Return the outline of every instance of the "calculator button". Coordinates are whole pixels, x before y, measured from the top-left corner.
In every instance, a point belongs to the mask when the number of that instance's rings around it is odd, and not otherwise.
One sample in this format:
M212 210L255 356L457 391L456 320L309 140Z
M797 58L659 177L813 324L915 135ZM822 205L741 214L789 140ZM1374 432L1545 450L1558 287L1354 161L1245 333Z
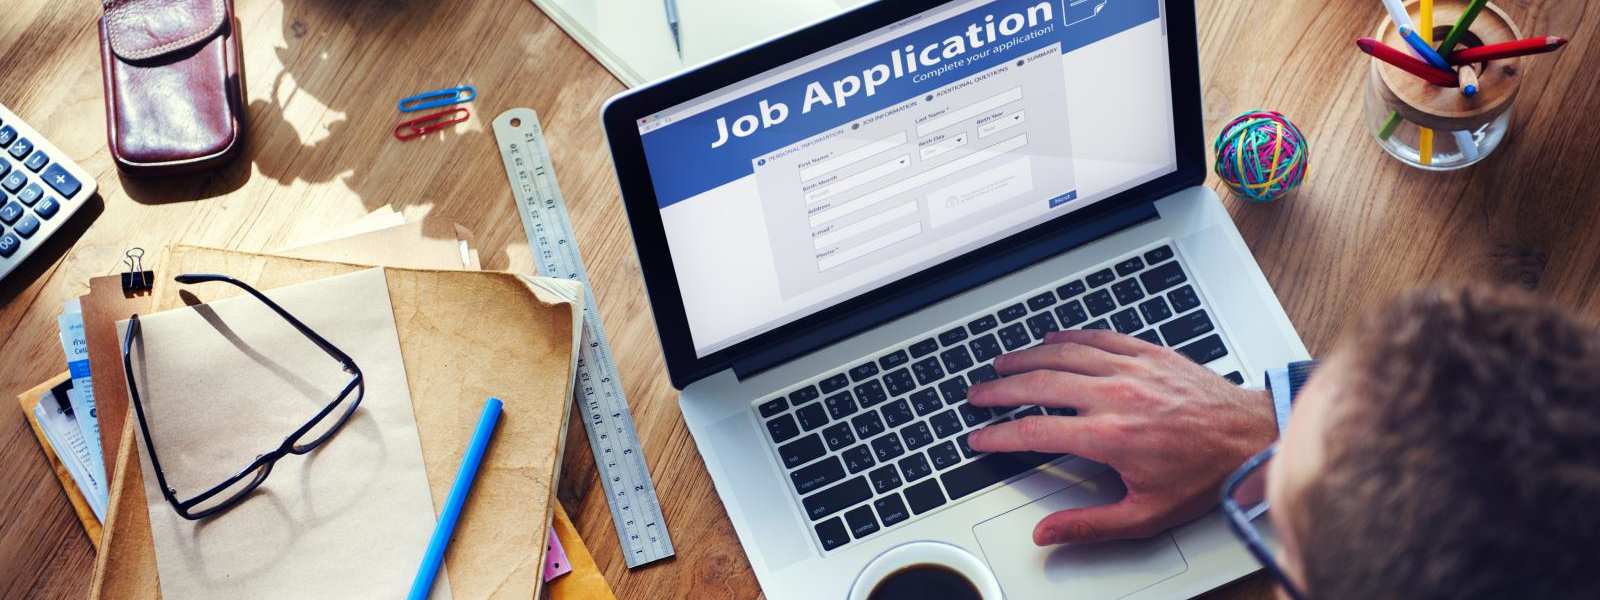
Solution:
M0 148L8 147L18 138L18 132L11 126L7 125L0 128Z
M36 151L23 162L30 170L37 173L45 167L50 161L48 155L42 151Z
M7 258L13 255L20 246L20 241L16 236L11 233L6 233L0 236L0 258Z
M0 181L0 186L9 192L15 193L22 189L27 182L27 178L21 170L14 170Z
M28 156L33 151L33 142L24 137L17 140L9 149L9 153L15 158L20 160Z
M9 160L6 160L0 157L0 177L7 175L11 171L12 167ZM0 156L4 156L1 153Z
M42 175L45 182L65 199L71 199L81 188L80 182L63 168L60 164L56 163L49 166Z
M22 205L16 202L9 202L0 208L0 222L9 225L15 223L25 213Z
M58 211L60 207L58 202L54 198L46 197L34 207L34 210L41 218L48 219L54 216Z
M14 231L24 239L29 238L39 230L40 224L39 220L34 215L27 215L15 226Z
M38 184L30 183L27 187L17 194L17 198L25 205L32 206L43 196L43 190Z

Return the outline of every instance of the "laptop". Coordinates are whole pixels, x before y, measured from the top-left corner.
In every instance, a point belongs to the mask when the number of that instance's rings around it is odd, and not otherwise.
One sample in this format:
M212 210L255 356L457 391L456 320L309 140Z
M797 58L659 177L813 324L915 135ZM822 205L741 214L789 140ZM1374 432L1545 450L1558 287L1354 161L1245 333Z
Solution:
M1064 508L1116 502L1125 492L1115 471L1073 456L975 453L965 442L970 431L1001 420L1048 413L1070 418L1071 410L988 411L965 402L968 386L997 377L991 363L1000 354L1040 344L1051 330L1107 328L1172 348L1239 384L1261 385L1264 371L1308 354L1217 196L1207 187L1194 6L1190 0L882 0L609 100L602 116L668 370L680 394L680 409L767 598L843 598L862 567L889 547L932 539L965 548L991 566L1008 598L1187 598L1258 568L1215 513L1145 540L1038 548L1029 535L1039 518Z

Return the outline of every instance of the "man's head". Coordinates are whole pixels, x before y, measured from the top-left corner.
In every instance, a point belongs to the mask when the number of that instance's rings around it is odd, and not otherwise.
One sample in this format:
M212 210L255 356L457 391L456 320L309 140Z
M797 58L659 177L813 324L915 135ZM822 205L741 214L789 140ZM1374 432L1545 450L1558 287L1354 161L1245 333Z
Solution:
M1302 391L1269 478L1273 522L1284 542L1287 568L1312 598L1591 598L1600 593L1600 331L1526 295L1502 291L1449 289L1413 292L1372 317L1346 339Z

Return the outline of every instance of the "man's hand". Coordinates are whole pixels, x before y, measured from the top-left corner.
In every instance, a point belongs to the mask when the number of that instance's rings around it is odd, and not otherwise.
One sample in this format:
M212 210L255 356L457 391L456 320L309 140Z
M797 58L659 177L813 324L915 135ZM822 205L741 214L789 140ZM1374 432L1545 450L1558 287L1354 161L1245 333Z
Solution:
M1034 543L1041 545L1148 537L1198 517L1217 504L1221 481L1250 456L1270 444L1278 435L1273 404L1267 392L1241 389L1172 350L1102 329L1050 333L1043 345L999 357L993 365L1004 378L972 387L968 396L973 405L995 407L1034 405L1075 408L1079 416L1035 416L985 427L969 436L971 447L984 452L1033 451L1076 455L1109 465L1120 473L1128 494L1115 504L1060 511L1046 517L1034 528Z

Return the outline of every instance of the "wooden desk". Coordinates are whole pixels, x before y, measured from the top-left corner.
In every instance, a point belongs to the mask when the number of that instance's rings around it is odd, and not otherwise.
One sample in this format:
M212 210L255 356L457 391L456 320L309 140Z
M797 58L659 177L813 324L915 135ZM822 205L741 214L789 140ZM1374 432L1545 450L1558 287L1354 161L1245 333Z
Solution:
M623 374L678 551L676 560L629 573L621 559L581 426L574 424L560 494L614 588L623 598L754 597L759 590L676 407L676 394L667 381L597 117L598 108L623 87L526 0L236 0L244 42L250 118L245 156L227 171L184 180L139 183L119 177L106 150L94 2L12 0L0 25L0 98L96 175L104 200L0 288L0 395L6 399L64 369L55 323L62 302L85 292L87 277L115 272L126 247L158 249L174 241L262 251L324 233L387 203L475 230L489 268L528 265L526 245L486 121L507 108L529 105L540 111ZM1512 139L1488 163L1444 176L1409 170L1381 153L1360 122L1365 64L1350 40L1371 30L1382 13L1378 1L1205 0L1199 6L1208 132L1246 108L1271 107L1291 115L1315 143L1309 181L1296 198L1273 206L1226 201L1244 235L1313 353L1328 349L1344 326L1387 297L1418 282L1478 280L1525 286L1591 313L1600 312L1600 236L1587 234L1600 229L1600 96L1600 2L1518 0L1505 5L1529 33L1567 35L1575 40L1564 52L1534 61L1518 104ZM93 554L18 409L0 410L0 597L80 597L87 589ZM476 83L480 91L472 122L441 135L403 144L390 138L399 97L460 82ZM1269 598L1269 587L1257 576L1213 594L1216 598Z

